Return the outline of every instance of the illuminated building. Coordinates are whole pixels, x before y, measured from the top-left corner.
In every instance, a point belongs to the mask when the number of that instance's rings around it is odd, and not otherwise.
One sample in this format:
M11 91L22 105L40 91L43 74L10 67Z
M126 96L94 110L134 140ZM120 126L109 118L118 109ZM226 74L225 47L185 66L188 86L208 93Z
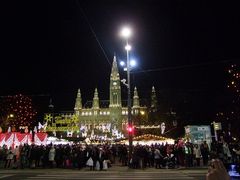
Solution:
M80 89L78 89L77 95L75 103L74 112L66 114L58 114L54 116L51 114L46 114L44 120L48 122L47 131L52 132L67 132L70 136L73 134L78 134L81 136L92 135L103 133L118 137L119 136L123 136L123 134L126 134L127 124L127 119L128 111L127 106L123 106L123 103L121 95L121 82L119 73L117 63L116 57L114 55L110 79L110 87L109 101L107 102L105 101L103 102L99 100L98 91L96 87L94 94L93 99L88 107L83 107L81 93ZM134 89L132 112L133 119L135 117L141 116L141 118L148 119L147 106L141 106L136 86ZM154 87L152 87L151 104L151 109L154 109L156 107L157 101L156 95ZM141 123L137 122L138 118L136 118L134 123ZM103 107L104 102L105 104Z

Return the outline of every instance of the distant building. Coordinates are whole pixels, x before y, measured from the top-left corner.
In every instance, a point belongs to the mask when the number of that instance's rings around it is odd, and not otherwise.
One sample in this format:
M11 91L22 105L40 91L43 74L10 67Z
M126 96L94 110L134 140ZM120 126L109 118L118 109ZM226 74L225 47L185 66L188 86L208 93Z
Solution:
M108 133L114 136L121 136L126 133L127 123L127 119L128 111L127 106L123 106L123 103L121 95L121 82L117 65L116 56L114 56L110 78L110 88L109 101L100 101L97 88L95 89L94 96L92 101L88 107L83 107L81 93L80 89L78 89L77 95L75 103L74 112L68 113L60 113L56 114L51 113L49 114L45 114L45 120L49 123L46 130L52 132L66 132L70 134L73 133L84 135L91 134L91 135L99 133ZM141 124L141 122L137 122L138 118L134 118L134 117L142 116L138 120L143 119L147 120L148 116L148 110L147 105L141 107L137 89L135 86L134 91L134 95L132 99L132 114L134 121L134 123ZM157 100L156 93L154 87L152 87L151 102L150 109L157 109Z

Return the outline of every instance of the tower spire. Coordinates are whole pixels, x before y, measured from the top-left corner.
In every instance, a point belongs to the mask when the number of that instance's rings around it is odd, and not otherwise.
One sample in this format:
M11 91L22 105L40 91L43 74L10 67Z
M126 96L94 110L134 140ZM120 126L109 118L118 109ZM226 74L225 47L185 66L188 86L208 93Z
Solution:
M117 127L122 127L122 120L121 116L122 114L122 110L121 91L120 78L117 64L116 55L114 55L113 60L111 73L110 78L110 87L109 85L110 90L109 93L110 91L109 97L110 95L110 101L109 106L110 116L112 127L116 126Z
M156 92L154 86L152 86L151 99L151 109L154 111L158 110L157 109L157 99Z
M78 89L77 95L75 103L75 109L74 107L75 112L81 110L82 108L82 102L80 89Z
M95 89L93 101L93 109L99 109L99 102L98 91L96 87Z
M117 65L116 55L114 54L113 62L112 67L111 74L111 78L115 79L113 80L118 80L119 78L118 66Z
M108 106L113 107L121 107L121 93L120 78L118 70L117 62L116 57L116 55L114 55L112 67L110 78L110 105Z
M133 108L139 108L140 107L139 98L136 86L134 89L133 105Z

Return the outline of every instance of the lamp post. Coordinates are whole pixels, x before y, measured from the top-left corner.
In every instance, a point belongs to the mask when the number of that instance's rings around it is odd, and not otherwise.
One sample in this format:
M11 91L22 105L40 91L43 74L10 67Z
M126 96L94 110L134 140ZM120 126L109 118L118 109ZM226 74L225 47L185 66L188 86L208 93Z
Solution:
M129 44L128 39L131 35L131 31L128 27L124 27L121 32L122 38L123 36L126 40L126 44L125 49L127 53L127 86L128 98L127 102L128 110L128 126L129 144L129 152L128 156L129 160L132 158L133 146L133 130L131 114L131 94L130 77L130 68L129 51L131 50L131 46Z

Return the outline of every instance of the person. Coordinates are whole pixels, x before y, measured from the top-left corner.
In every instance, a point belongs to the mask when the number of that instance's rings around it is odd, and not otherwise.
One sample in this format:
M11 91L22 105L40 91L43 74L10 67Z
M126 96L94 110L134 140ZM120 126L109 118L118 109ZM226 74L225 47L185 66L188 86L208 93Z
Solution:
M199 147L198 144L195 144L193 151L194 157L196 161L196 166L200 166L200 164L201 152Z
M100 168L99 166L100 170L103 170L103 162L105 158L105 153L102 148L99 148L98 154L97 157L98 155L97 160L99 162Z
M3 167L8 168L11 166L11 162L12 162L14 156L13 152L12 147L9 147L9 150L7 151L7 155L5 163L5 166Z
M154 152L155 167L157 170L157 168L161 168L161 158L163 157L161 153L160 154L160 150L156 148Z
M211 165L210 167L209 165L208 173L206 175L206 180L230 180L230 177L228 173L221 160L217 159L213 159Z
M200 148L201 149L201 153L203 160L203 165L206 166L207 166L209 153L209 148L207 143L205 142L207 141L204 141Z
M49 160L48 158L50 165L50 167L53 168L53 164L55 159L55 156L56 152L54 146L52 145L50 150L49 153Z

